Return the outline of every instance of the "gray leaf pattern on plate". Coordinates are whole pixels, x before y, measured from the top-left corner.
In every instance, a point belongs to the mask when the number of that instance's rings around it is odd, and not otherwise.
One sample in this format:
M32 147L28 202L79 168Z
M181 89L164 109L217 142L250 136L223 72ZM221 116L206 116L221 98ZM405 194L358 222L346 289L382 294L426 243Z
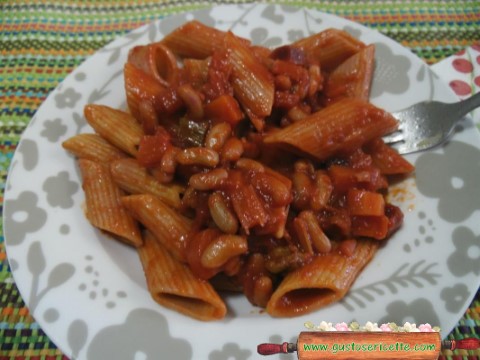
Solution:
M472 273L479 275L480 273L480 235L475 235L471 229L462 226L455 229L452 235L452 239L456 249L449 257L447 261L447 264L450 270L455 276L460 277Z
M434 222L431 218L427 217L426 212L420 211L417 215L418 221L419 223L417 236L410 243L406 242L403 246L403 250L407 253L412 253L414 249L418 250L421 246L426 244L429 245L433 244L435 241L434 232L436 229Z
M471 293L468 288L465 284L456 284L452 287L448 287L444 288L440 294L441 299L444 300L446 310L452 313L456 313L462 309Z
M345 28L344 26L344 30L354 37L356 38L360 38L361 34L362 34L361 30L357 29L358 28L353 28L350 26L346 26Z
M424 80L426 75L429 71L427 67L427 65L423 65L425 66L421 66L417 73L416 78L418 81L422 81Z
M121 48L119 47L117 48L115 48L111 53L109 58L107 62L108 65L112 65L114 63L120 58L121 54Z
M17 150L18 153L22 154L22 164L25 170L30 171L34 169L38 163L38 147L35 141L27 139L24 139L18 147Z
M34 276L40 274L45 270L46 266L46 261L43 253L41 247L40 242L35 242L30 245L27 260L28 260L27 264L29 270Z
M452 139L447 145L443 147L443 154L427 152L420 155L415 163L416 169L416 181L418 189L423 195L432 198L438 198L438 213L440 217L449 222L455 223L463 221L470 217L475 211L480 210L480 188L478 185L480 177L480 150L470 145Z
M118 300L127 298L127 294L124 290L116 291L111 289L111 285L102 281L99 271L95 268L93 256L88 255L84 257L88 264L84 268L84 274L83 278L84 280L88 279L90 281L83 281L78 288L80 292L86 293L91 301L101 301L108 310L116 307Z
M70 324L69 328L67 333L68 343L72 351L73 358L76 358L86 343L88 335L88 325L82 320L76 320Z
M43 297L51 290L64 284L72 277L75 272L75 269L73 265L68 263L61 263L55 266L48 274L47 284L43 290L39 291L40 280L41 276L46 270L46 260L40 241L32 242L29 247L27 256L28 262L27 262L29 271L32 275L31 287L29 301L29 306L32 311L34 311L36 307Z
M262 10L261 16L273 22L278 24L282 24L284 22L285 18L282 14L277 12L276 10L277 8L273 5L267 5L263 11Z
M67 209L73 207L74 205L73 195L79 190L80 186L76 181L72 181L68 172L63 171L54 176L48 177L45 181L43 185L43 189L47 196L47 200L49 204L53 207L59 207L63 209Z
M375 98L379 96L383 93L401 94L407 91L410 85L410 81L407 73L412 65L410 59L402 55L397 55L393 53L390 47L382 43L375 43L376 65L374 73L374 77L371 89L371 97Z
M316 30L316 26L317 26L323 22L323 21L320 17L316 16L312 13L303 9L302 9L304 17L306 30L305 36L302 30L291 30L288 32L289 36L288 40L292 42L300 39L298 38L294 39L290 37L291 31L296 31L299 35L299 31L301 31L301 37L310 36L308 35L313 35L319 31Z
M86 80L87 78L87 74L81 71L77 72L74 76L74 79L77 81L81 82Z
M110 93L110 90L107 90L109 85L118 77L123 75L123 67L122 69L113 74L99 89L96 89L92 91L87 100L87 103L97 103L106 96Z
M229 342L224 344L221 350L215 350L211 352L208 359L211 360L245 360L249 358L252 353L251 350L245 349L241 349L238 344Z
M121 39L125 41L123 41L119 44L117 43L113 46L110 44L98 50L98 53L116 53L112 56L116 59L110 63L114 63L117 59L120 54L122 49L127 49L145 34L149 30L148 26L144 26L146 27L141 31L137 29L137 31L130 31ZM112 55L108 58L111 59Z
M71 264L67 263L62 263L55 266L50 273L48 278L47 287L44 291L58 287L62 285L68 281L73 275L75 271L75 269Z
M44 226L47 220L47 212L38 206L38 196L34 192L28 191L24 191L19 195L17 199L11 200L7 200L4 205L10 210L5 213L5 219L8 224L5 228L5 234L8 239L8 245L20 245L24 240L27 234L34 233Z
M304 11L304 13L306 13L302 7L293 6L287 5L279 5L279 7L283 12L288 13L295 13L300 11Z
M355 310L355 305L360 308L364 308L367 302L373 302L380 295L384 295L387 289L391 294L395 294L399 292L401 288L406 288L412 286L419 288L425 287L425 283L432 284L437 284L437 279L442 275L431 271L438 263L425 264L423 260L413 264L405 263L386 279L356 288L350 290L347 297L340 301L341 304L350 311Z
M409 303L401 300L393 302L386 306L387 315L379 319L378 323L383 323L394 322L398 324L403 324L408 321L409 322L419 324L428 323L434 326L439 324L439 318L433 307L432 302L424 298L419 298Z
M55 95L54 97L56 104L59 109L68 108L74 108L79 100L81 99L82 95L81 93L76 92L74 88L70 87L69 87L62 92Z
M49 308L43 314L43 318L46 322L51 323L53 323L59 320L60 316L60 315L57 309Z
M57 118L53 120L46 120L44 124L44 128L41 132L40 135L44 137L49 141L53 143L58 142L61 136L65 135L67 131L67 126L63 124L62 125L62 120L58 118Z
M287 38L289 42L294 42L300 39L305 37L304 32L301 30L291 30L287 32L289 33L288 34Z
M178 14L178 15L166 17L161 21L159 28L162 34L166 35L171 32L184 23L192 19L185 14ZM211 9L205 9L196 11L192 14L193 18L209 26L215 26L216 21L211 15Z
M281 44L282 43L282 39L281 38L276 36L270 37L269 38L269 33L267 29L262 27L257 27L251 31L250 36L251 39L253 44L269 47L275 47Z
M147 27L149 42L154 42L156 38L157 34L157 27L155 23L151 23L151 24L147 26Z
M167 320L164 316L154 311L146 309L135 309L129 313L124 323L106 327L97 333L88 347L87 356L88 360L102 360L107 359L126 360L134 359L136 355L141 354L147 359L157 359L167 352L173 354L175 359L181 360L186 359L192 359L192 350L191 345L187 340L179 338L172 337L169 331ZM140 335L142 334L155 334L155 341L152 341L150 337ZM106 344L115 344L115 346L106 346Z
M76 130L75 134L78 134L82 132L83 127L85 127L87 126L87 122L85 118L80 114L76 112L75 111L72 115L72 118L77 126L77 130Z

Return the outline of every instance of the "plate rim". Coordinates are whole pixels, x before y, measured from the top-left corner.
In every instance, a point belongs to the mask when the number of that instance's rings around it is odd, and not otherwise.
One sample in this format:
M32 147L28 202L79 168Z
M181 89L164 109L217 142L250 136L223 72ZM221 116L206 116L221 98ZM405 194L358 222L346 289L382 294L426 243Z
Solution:
M38 108L26 127L25 128L18 142L16 151L10 162L5 183L4 206L2 217L4 228L4 242L10 269L11 269L11 274L23 300L28 308L27 299L15 280L15 272L12 268L11 260L8 255L10 247L15 245L10 245L6 235L7 224L6 217L8 207L6 203L9 199L8 194L12 192L9 191L12 174L16 169L12 169L18 161L18 148L24 139L24 135L30 128L35 126L35 119L37 115L42 113L42 109L48 107L48 102L51 102L54 95L58 93L60 87L72 76L84 67L88 67L98 53L114 45L115 43L120 42L129 34L143 31L149 26L153 24L158 24L162 21L173 16L177 16L183 14L190 14L195 12L213 8L213 7L202 7L195 10L190 10L185 12L181 11L153 21L145 24L124 34L117 37L113 40L87 57L77 66L52 90L47 97ZM361 27L369 32L375 32L405 49L402 45L398 43L382 34L377 30L344 18L328 13L323 12L314 8L301 6L292 6L288 6L314 12L322 16L337 18L344 22L354 24ZM282 7L287 5L275 4L249 3L243 4L222 4L221 7L229 7L238 9L241 5L266 6ZM36 319L40 326L51 339L50 333L45 329L49 326L44 322ZM412 53L411 56L421 61L419 57ZM466 302L467 308L471 301ZM430 66L427 67L433 72ZM452 95L456 97L452 91ZM473 294L472 299L476 295Z

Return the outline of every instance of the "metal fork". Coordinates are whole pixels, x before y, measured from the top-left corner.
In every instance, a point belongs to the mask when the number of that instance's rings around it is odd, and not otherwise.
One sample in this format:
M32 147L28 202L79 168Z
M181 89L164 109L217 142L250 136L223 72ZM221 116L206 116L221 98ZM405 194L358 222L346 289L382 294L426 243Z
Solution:
M471 111L480 106L480 92L460 102L452 103L446 103L435 101L428 101L419 103L401 111L392 113L393 116L399 120L399 127L397 131L383 137L385 142L391 144L397 149L400 154L406 154L431 148L446 141L453 131L455 125Z

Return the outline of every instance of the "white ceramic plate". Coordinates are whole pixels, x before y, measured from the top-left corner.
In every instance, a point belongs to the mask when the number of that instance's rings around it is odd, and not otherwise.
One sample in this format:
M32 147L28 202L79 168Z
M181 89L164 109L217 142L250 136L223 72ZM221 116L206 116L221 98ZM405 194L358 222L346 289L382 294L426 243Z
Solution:
M151 300L136 253L131 249L104 237L87 223L82 211L83 194L75 161L61 147L61 142L75 134L89 131L82 114L84 105L93 102L119 107L125 107L122 71L129 47L160 39L182 23L194 18L221 29L229 29L262 45L273 46L286 43L330 27L344 29L365 42L377 44L377 65L371 99L377 105L393 111L425 99L452 101L456 99L452 92L426 65L407 50L377 32L343 19L311 10L281 6L248 4L235 6L221 6L163 19L141 28L113 42L83 63L51 94L38 111L26 130L13 160L6 191L4 217L7 251L14 278L26 303L44 330L67 355L79 359L173 358L178 359L247 359L255 356L257 343L294 341L305 321L358 322L403 322L428 323L441 326L444 337L452 329L471 301L479 284L479 269L478 192L480 139L476 130L459 131L445 147L409 157L417 166L416 178L399 184L398 196L392 199L405 211L405 225L377 255L362 274L344 301L306 316L288 319L273 319L250 305L243 296L228 298L229 314L223 321L210 323L199 322L161 307ZM464 128L473 126L465 121Z

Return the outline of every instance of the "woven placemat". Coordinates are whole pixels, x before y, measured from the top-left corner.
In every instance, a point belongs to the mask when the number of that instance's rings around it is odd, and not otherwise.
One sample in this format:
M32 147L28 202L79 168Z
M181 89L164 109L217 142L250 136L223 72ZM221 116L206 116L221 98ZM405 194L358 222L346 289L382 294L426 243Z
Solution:
M173 13L191 10L222 3L240 3L244 1L192 1L188 0L156 1L71 0L67 1L16 1L0 0L0 119L0 205L3 209L3 196L8 168L21 134L40 105L57 85L88 56L117 37L144 24ZM323 1L276 1L276 3L309 7L350 19L383 33L408 48L429 64L433 64L480 40L480 2L470 0L417 0L401 1L379 0L343 0ZM0 239L0 360L13 359L67 359L43 331L31 316L16 287L8 267L3 238L3 224L0 224ZM458 340L468 336L480 337L480 293L475 299L448 338ZM442 351L441 359L480 359L480 350L472 351Z

